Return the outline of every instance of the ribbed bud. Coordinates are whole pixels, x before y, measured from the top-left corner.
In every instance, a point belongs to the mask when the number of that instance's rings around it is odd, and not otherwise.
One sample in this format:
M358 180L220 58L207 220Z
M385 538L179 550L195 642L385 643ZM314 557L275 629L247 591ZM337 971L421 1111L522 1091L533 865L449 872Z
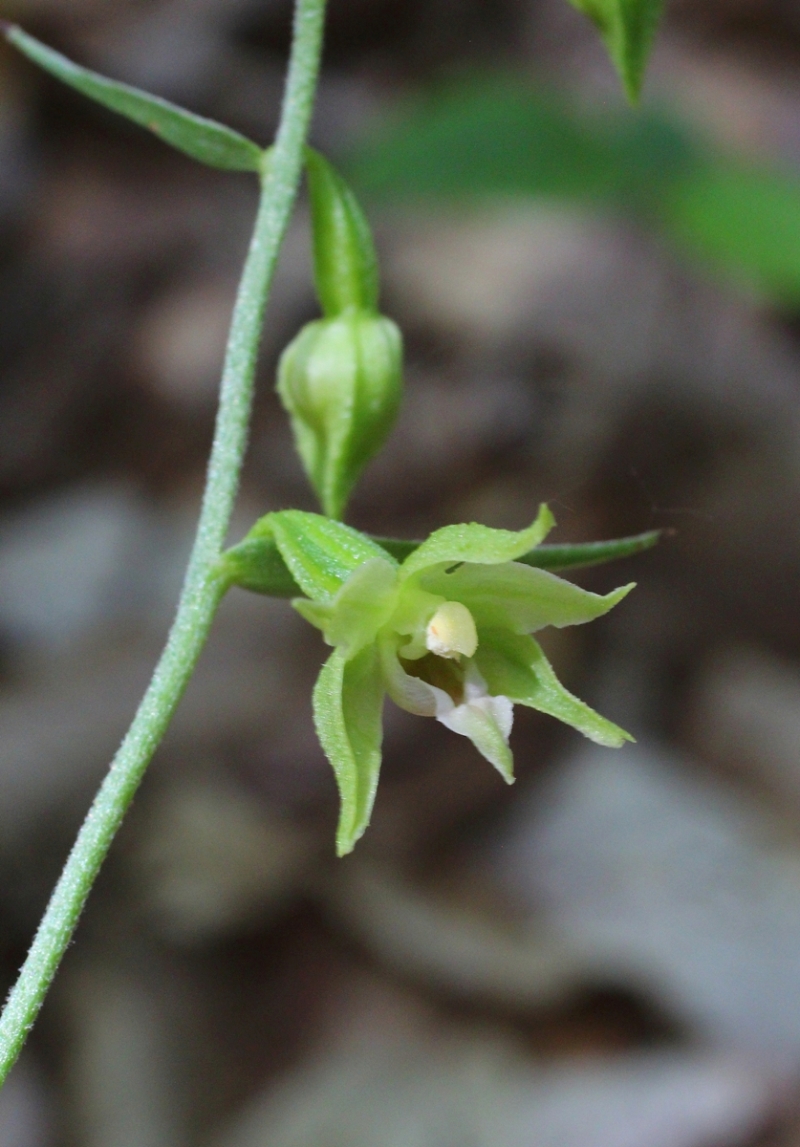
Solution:
M278 370L278 392L291 420L297 448L307 473L321 501L326 516L340 519L349 495L364 466L381 448L393 425L400 402L402 386L402 339L398 328L391 320L368 311L352 310L335 317L309 322L283 353Z

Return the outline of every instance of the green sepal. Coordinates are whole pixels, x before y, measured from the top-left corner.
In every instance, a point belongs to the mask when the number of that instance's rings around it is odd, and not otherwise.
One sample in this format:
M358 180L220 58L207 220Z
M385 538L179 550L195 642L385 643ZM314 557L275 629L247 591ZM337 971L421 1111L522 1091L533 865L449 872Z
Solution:
M123 83L111 80L76 64L26 33L19 27L12 25L4 28L5 38L32 61L56 78L97 102L152 132L166 143L204 164L226 170L260 172L263 166L265 151L256 144L234 130L181 108L168 101Z
M478 627L503 628L517 634L533 632L551 625L558 628L587 623L607 613L635 587L633 582L606 595L599 595L583 589L547 571L514 562L494 567L466 563L449 572L446 566L440 565L420 574L419 585L428 592L461 602L470 610Z
M647 62L663 7L663 0L570 0L573 4L593 21L599 30L614 65L619 74L629 100L634 104L638 101Z
M333 768L339 790L341 806L336 841L336 852L340 857L350 852L369 823L378 782L381 759L383 689L376 645L370 645L349 662L343 650L336 647L322 669L313 692L314 723L322 747Z
M593 710L563 687L538 643L531 637L513 635L500 630L481 631L481 640L475 659L492 695L503 695L514 703L524 705L548 714L573 727L594 742L604 746L617 748L634 739L631 735Z
M434 532L402 563L400 576L402 580L438 564L466 562L488 565L500 564L513 561L539 544L554 525L555 521L548 507L543 503L535 521L526 529L518 532L495 529L476 523L446 526Z
M270 532L292 576L306 596L313 601L325 603L332 601L350 575L365 562L372 558L380 558L394 566L394 559L369 538L355 529L317 514L295 510L272 513L261 519L251 532Z
M376 312L378 300L378 279L377 260L371 233L367 220L352 191L340 175L320 153L307 147L305 154L310 197L313 240L315 286L323 312L328 317L335 317L350 309Z

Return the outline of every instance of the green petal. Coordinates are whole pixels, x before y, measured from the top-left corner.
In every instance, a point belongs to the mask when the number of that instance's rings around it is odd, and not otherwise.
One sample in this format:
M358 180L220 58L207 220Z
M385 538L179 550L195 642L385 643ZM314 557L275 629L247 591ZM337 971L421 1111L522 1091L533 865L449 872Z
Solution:
M306 598L294 598L291 604L304 619L324 633L330 624L332 616L332 605L324 603L312 601Z
M599 595L585 590L547 571L514 562L494 567L465 564L450 572L442 565L421 575L419 584L427 591L461 602L470 609L479 627L508 629L516 633L530 633L550 625L557 627L586 623L606 613L631 591L635 582L604 595Z
M513 561L539 544L555 524L554 519L547 506L543 504L535 521L525 530L517 532L495 529L475 523L447 526L432 533L401 565L401 580L432 566L442 563L468 562L492 565Z
M342 649L336 648L323 667L313 692L314 722L322 747L334 770L340 795L341 806L336 841L337 855L342 856L350 852L368 825L377 788L381 758L383 689L376 646L370 645L348 663Z
M329 611L329 619L322 629L329 644L343 647L349 659L375 639L378 631L388 620L394 610L397 597L397 566L382 558L370 558L355 570L343 585L330 606L313 606Z
M592 741L604 746L617 748L634 739L627 732L601 716L565 689L558 679L539 645L533 638L496 631L481 632L479 647L475 658L492 694L502 694L512 701L544 712L572 726Z
M260 520L248 536L272 535L291 574L306 595L313 600L329 604L355 569L369 559L380 558L394 567L395 560L377 544L363 534L348 526L316 514L294 510L271 513Z
M15 26L5 29L5 37L32 61L63 82L90 98L152 132L165 142L195 159L210 166L227 170L259 172L263 166L265 153L260 147L234 130L181 108L165 100L120 82L111 80L76 64Z
M391 639L384 638L379 645L381 664L385 688L394 703L406 711L420 716L433 717L453 708L452 700L445 691L405 672L397 655L397 649Z

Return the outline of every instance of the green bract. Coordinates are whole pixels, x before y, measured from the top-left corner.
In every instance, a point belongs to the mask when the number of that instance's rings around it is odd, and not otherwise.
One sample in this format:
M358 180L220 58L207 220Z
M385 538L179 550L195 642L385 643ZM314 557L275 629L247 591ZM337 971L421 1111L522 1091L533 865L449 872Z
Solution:
M308 181L312 221L315 286L323 313L331 318L351 309L375 312L378 304L378 271L376 254L368 222L354 194L329 162L318 152L306 147L305 163Z
M603 596L588 592L542 569L519 563L519 559L542 541L554 522L548 508L543 505L535 522L526 530L511 532L473 524L449 526L435 532L401 563L359 531L318 515L292 510L269 514L253 527L249 540L272 537L288 569L305 596L294 600L294 608L321 631L333 651L321 672L313 696L315 726L337 778L342 803L336 843L339 856L350 851L369 823L381 763L382 709L385 694L406 711L435 718L453 731L468 737L509 783L513 781L513 757L508 744L514 702L556 716L599 744L619 748L630 736L577 699L560 684L539 645L530 634L549 625L559 627L585 623L606 613L630 591L630 584Z

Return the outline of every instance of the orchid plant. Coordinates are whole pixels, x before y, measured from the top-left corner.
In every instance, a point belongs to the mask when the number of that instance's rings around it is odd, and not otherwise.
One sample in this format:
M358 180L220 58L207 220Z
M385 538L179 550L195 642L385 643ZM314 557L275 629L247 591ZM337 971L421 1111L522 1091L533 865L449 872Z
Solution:
M293 605L333 646L314 689L314 718L319 738L335 772L342 804L336 841L340 856L351 850L368 825L379 778L384 694L405 710L434 719L467 738L509 783L514 778L509 743L514 703L529 706L560 719L600 744L617 747L632 738L563 688L532 634L545 627L583 624L609 611L633 588L629 584L603 596L580 589L554 572L632 555L656 543L659 533L573 546L543 544L554 519L545 505L529 528L514 532L467 524L444 526L421 542L371 538L340 521L358 476L389 435L400 403L402 383L402 338L394 322L379 313L377 261L368 223L352 191L330 162L306 145L322 50L325 0L296 0L292 45L280 126L273 146L265 149L231 129L75 64L11 24L0 24L7 41L47 72L206 165L259 177L262 196L232 318L207 481L196 537L171 633L147 692L84 822L0 1020L0 1084L14 1064L72 936L94 880L195 666L222 597L233 586L294 600ZM224 549L246 447L260 334L277 257L304 170L309 178L315 281L323 315L301 331L282 356L277 382L302 462L320 500L323 515L290 510L268 513L236 547ZM637 97L662 0L573 0L598 26L630 97Z

